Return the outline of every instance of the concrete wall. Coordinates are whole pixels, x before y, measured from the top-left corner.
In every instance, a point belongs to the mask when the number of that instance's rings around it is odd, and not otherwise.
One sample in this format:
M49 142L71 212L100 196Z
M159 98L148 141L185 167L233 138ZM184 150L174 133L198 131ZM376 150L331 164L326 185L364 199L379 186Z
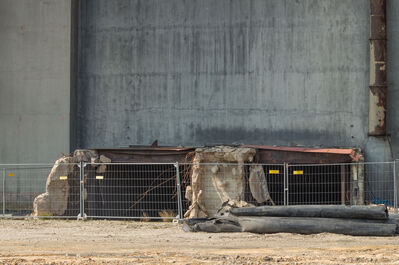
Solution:
M368 0L281 1L193 1L170 0L166 1L80 1L79 49L72 49L71 40L71 0L39 1L0 1L0 30L2 38L0 45L0 123L0 163L37 162L48 162L69 151L70 78L75 79L71 71L70 52L79 51L78 84L76 98L72 98L72 110L77 110L71 147L112 147L140 144L146 145L158 138L160 145L196 145L222 143L232 143L327 146L357 146L364 149L369 160L390 160L399 150L398 94L398 86L399 54L395 48L399 42L397 13L399 9L398 1L388 0L388 129L391 136L392 148L388 140L367 137L368 86Z
M364 149L368 161L388 161L399 151L399 123L396 115L399 111L396 102L399 98L397 91L399 55L396 48L399 42L397 14L399 10L399 1L387 0L388 34L388 129L392 139L367 136L368 111L369 53L369 1L361 0L296 0L275 1L271 0L235 1L219 0L193 1L173 0L117 1L80 1L80 15L77 110L75 147L115 147L133 144L146 145L157 139L160 145L197 145L223 143L356 147Z
M53 162L62 152L69 153L70 71L71 0L54 0L50 1L40 0L1 0L0 5L0 162L1 163Z
M196 145L222 143L236 143L257 144L366 147L378 144L379 151L387 150L386 141L370 141L367 136L368 119L369 15L369 1L359 0L247 1L243 0L231 1L222 0L190 1L177 0L163 1L93 1L81 1L80 10L78 100L78 141L76 145L80 147L117 147L132 144L147 145L158 139L159 145Z

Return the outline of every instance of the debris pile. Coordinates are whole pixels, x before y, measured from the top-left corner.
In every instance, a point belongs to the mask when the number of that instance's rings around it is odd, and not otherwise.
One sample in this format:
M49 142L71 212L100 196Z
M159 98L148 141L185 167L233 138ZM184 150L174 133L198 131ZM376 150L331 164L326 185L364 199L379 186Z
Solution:
M90 163L108 163L112 161L110 159L102 155L99 157L95 151L89 150L76 150L73 154L59 158L55 163L50 173L47 178L46 185L46 192L37 196L34 200L33 205L33 216L61 216L65 215L68 207L68 200L71 194L71 183L78 183L80 179L78 163L83 162ZM95 170L99 173L103 173L107 169L105 164L98 165L92 164L90 166L97 169ZM86 191L84 195L88 195ZM86 175L84 181L86 181Z
M399 218L389 217L386 206L356 206L334 205L325 205L321 206L314 205L310 206L267 206L236 208L232 208L227 212L219 212L218 217L210 218L200 218L188 219L183 221L183 229L186 231L198 232L196 231L211 232L238 232L267 233L277 233L281 232L307 234L321 233L326 232L340 234L360 236L393 236L399 233Z
M45 216L54 215L58 216L63 215L67 208L70 185L69 186L68 181L63 180L62 176L66 177L72 173L75 165L73 157L62 157L56 161L50 173L47 178L46 185L46 192L37 196L34 201L33 206L34 211L33 216Z
M187 186L185 196L192 203L184 216L190 218L209 217L214 216L221 207L224 202L229 201L233 201L236 205L245 206L249 205L244 201L245 183L245 178L244 163L248 162L252 162L257 150L250 148L238 148L226 146L215 146L217 147L199 148L196 149L191 172L191 185ZM257 196L261 200L265 199L261 196Z

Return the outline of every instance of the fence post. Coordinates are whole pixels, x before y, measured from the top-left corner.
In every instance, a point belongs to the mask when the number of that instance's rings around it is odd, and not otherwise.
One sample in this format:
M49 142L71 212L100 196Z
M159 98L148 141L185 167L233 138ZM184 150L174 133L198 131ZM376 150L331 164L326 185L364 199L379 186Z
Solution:
M3 213L3 217L5 217L5 205L6 207L5 198L5 186L6 180L5 182L6 171L4 167L2 171L3 171L2 178L3 176L2 183L2 201Z
M87 164L81 161L78 165L78 166L80 170L79 174L80 178L80 193L79 197L80 203L80 211L78 216L78 220L86 220L87 218L87 217L84 211L84 198L85 194L84 187L84 169L86 165Z
M284 191L283 195L284 199L284 205L287 206L288 204L288 163L284 163Z
M179 164L177 161L174 165L176 169L176 177L177 189L178 207L178 217L179 219L183 219L182 199L181 190L180 174L179 169Z
M397 187L396 170L396 160L394 160L393 167L393 173L394 189L394 214L397 215L398 213L398 205L397 198L398 200L397 195L398 197L397 191Z
M287 196L286 194L287 198L287 207L289 204L289 184L290 180L289 175L289 165L287 162L287 177L286 186L286 190Z

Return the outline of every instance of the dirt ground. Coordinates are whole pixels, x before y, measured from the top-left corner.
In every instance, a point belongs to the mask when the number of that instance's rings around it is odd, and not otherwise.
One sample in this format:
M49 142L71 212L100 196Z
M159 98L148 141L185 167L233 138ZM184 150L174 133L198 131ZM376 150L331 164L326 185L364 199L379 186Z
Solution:
M185 264L336 264L352 263L357 264L374 263L399 264L399 237L357 237L331 234L301 235L283 233L263 235L244 233L222 233L216 234L184 232L178 224L168 222L104 221L32 220L0 220L0 264L162 264L166 263Z

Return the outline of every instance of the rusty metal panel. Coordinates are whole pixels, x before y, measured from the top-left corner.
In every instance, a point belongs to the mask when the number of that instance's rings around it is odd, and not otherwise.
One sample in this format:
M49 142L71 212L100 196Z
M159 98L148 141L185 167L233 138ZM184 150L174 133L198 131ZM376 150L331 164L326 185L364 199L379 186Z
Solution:
M359 162L363 157L360 151L356 149L342 148L317 148L295 147L266 146L250 145L244 145L243 147L255 148L257 151L257 162L262 163L282 163L286 162L291 163L310 163L314 164L331 163L342 163Z
M314 164L337 163L349 163L354 162L353 158L348 155L337 154L323 153L309 153L293 152L285 151L269 150L265 150L259 149L257 153L256 158L258 163L271 163L278 164L286 162L294 164L300 164L305 163Z
M183 162L187 162L186 159L190 152L194 152L195 148L184 148L172 147L168 148L162 147L157 148L149 147L145 148L141 147L139 148L134 148L107 149L93 149L100 155L104 155L109 158L110 158L112 162L125 163L166 163Z
M382 136L386 135L386 66L386 46L387 48L386 39L386 0L370 0L370 84L370 96L369 115L369 135L374 136Z
M355 149L321 148L287 147L250 145L243 145L239 147L253 148L257 150L256 158L256 162L261 163L268 163L279 164L287 162L290 163L310 163L314 164L333 163L343 163L358 162L362 157L361 153ZM93 149L100 155L104 155L109 158L114 163L159 163L190 162L197 147L190 147L186 148L178 147L130 147L132 148L108 149Z

